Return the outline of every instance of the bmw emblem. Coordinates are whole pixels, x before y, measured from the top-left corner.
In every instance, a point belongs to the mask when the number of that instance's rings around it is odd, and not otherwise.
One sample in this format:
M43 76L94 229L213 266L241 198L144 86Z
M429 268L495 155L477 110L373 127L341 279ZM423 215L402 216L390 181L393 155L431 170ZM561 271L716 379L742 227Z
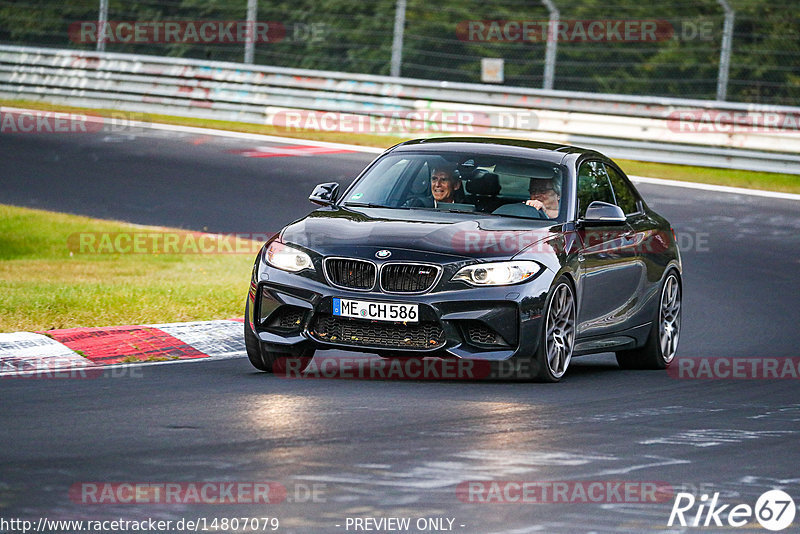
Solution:
M391 256L391 251L385 249L377 251L376 253L376 257L380 259L385 259Z

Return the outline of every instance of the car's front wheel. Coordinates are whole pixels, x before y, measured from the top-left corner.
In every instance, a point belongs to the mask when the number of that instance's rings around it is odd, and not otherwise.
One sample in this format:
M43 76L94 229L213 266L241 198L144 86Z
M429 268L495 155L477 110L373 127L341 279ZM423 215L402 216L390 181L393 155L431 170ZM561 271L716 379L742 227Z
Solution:
M558 382L566 372L571 360L574 347L576 324L576 308L575 295L571 282L567 278L562 276L555 284L546 301L542 336L536 355L538 362L538 373L536 378L545 382Z
M566 276L562 276L556 281L548 295L545 304L539 343L536 352L527 360L516 361L513 370L514 376L524 379L545 382L558 382L564 375L571 361L575 341L576 321L576 305L574 289L570 281Z
M285 352L278 352L259 349L260 342L255 333L251 330L248 317L249 315L249 298L245 308L244 329L244 334L245 346L249 361L258 370L269 373L285 373L289 374L300 373L308 366L314 354L315 349L306 349L299 353Z
M670 271L662 284L658 309L655 315L654 320L645 345L640 348L616 352L616 356L619 366L624 369L665 369L671 364L676 354L681 325L682 292L679 276L675 271Z
M249 296L245 307L244 324L244 336L245 346L249 361L257 369L261 371L269 372L272 370L265 365L260 353L259 345L259 341L256 335L251 329L249 322Z

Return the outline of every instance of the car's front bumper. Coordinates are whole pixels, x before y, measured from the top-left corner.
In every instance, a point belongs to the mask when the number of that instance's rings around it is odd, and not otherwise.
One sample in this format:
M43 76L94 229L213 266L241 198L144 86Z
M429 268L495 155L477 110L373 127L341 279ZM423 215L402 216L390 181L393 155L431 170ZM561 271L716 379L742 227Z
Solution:
M308 349L339 349L380 354L386 356L408 356L431 355L495 361L507 360L518 355L531 356L537 348L541 330L542 312L552 277L546 268L536 279L518 285L431 292L423 294L405 295L347 290L333 287L319 281L279 270L261 263L254 271L250 295L250 315L247 320L261 342L264 350L298 355ZM419 305L419 322L406 324L333 317L331 313L333 297L369 301L415 303Z

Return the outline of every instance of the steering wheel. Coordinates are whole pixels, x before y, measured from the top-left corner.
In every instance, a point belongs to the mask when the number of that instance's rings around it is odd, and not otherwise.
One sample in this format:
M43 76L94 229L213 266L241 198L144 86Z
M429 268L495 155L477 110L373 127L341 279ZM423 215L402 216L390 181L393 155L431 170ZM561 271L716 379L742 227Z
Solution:
M515 202L510 204L505 204L494 210L492 213L499 215L509 215L534 219L551 219L544 210L535 208L522 202Z
M537 209L524 203L523 204L531 210L533 210L530 214L536 213L538 219L550 219L546 212L543 208Z
M433 205L431 197L428 197L424 195L416 195L408 198L402 205L402 207L413 207L411 208L420 207L428 207Z

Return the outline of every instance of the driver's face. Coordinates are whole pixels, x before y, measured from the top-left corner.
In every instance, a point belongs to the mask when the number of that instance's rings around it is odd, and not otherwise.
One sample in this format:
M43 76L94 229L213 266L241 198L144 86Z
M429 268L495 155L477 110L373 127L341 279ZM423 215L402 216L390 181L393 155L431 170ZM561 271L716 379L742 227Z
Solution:
M434 198L437 202L454 202L453 198L455 191L460 188L460 180L455 180L449 172L441 170L435 170L431 177L431 191Z

